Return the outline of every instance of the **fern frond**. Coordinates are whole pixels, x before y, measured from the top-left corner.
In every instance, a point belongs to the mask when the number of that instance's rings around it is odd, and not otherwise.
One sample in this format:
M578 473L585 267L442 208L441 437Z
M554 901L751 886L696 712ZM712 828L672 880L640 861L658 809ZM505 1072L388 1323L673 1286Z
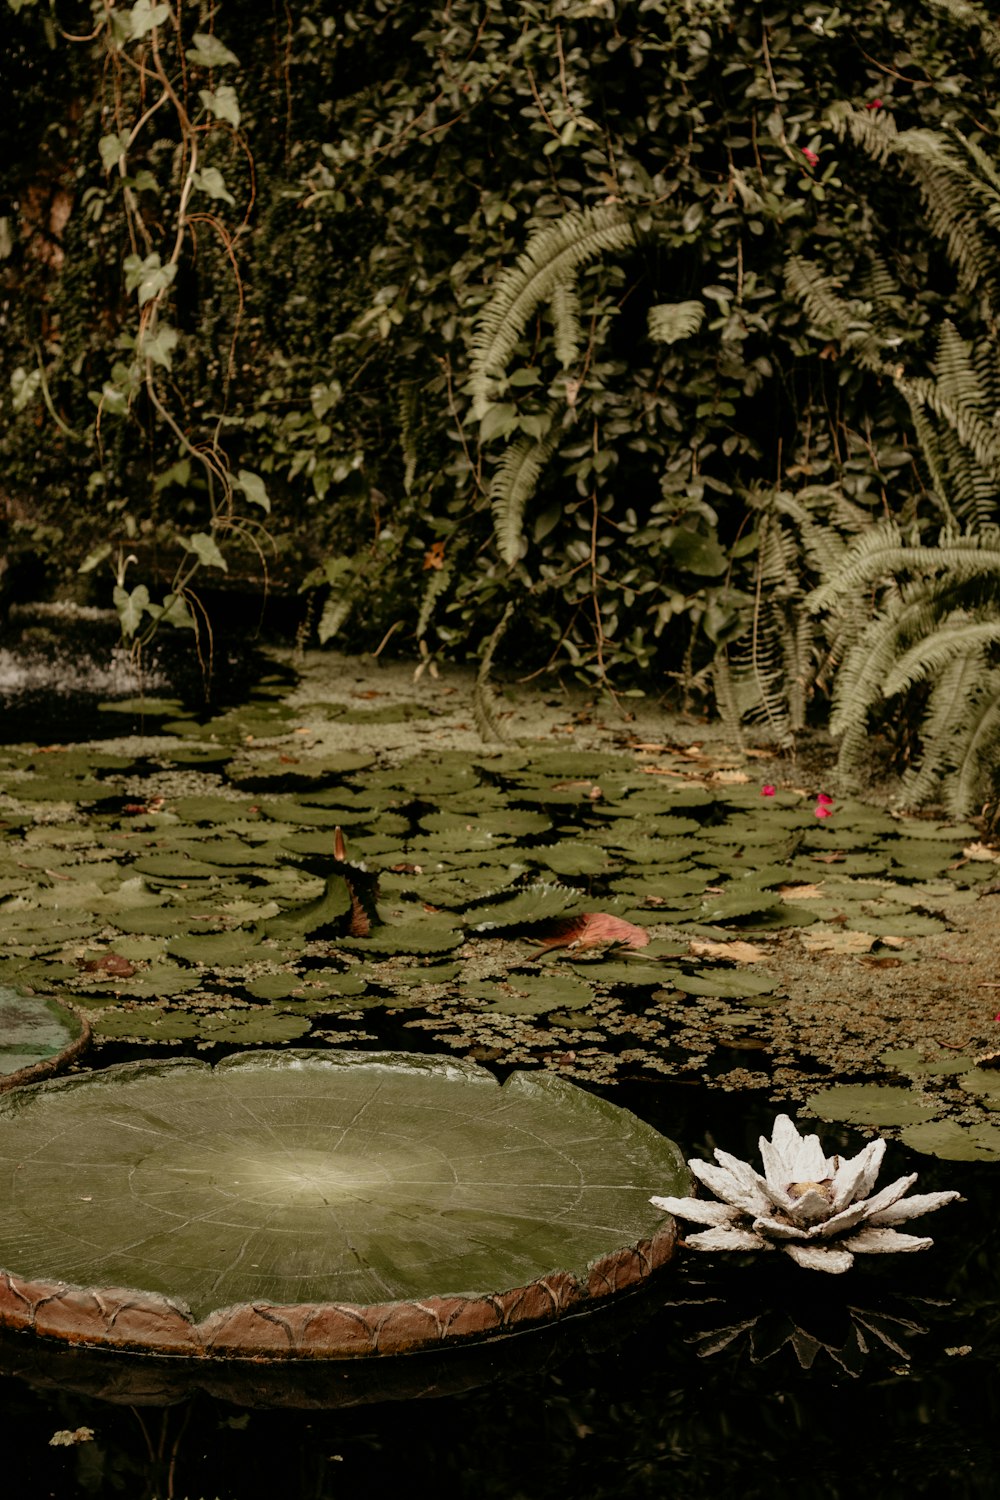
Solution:
M471 344L470 383L476 415L481 418L490 402L492 383L501 376L534 311L551 297L557 286L571 284L580 268L607 251L622 252L637 242L633 224L617 206L604 206L571 213L533 234L516 264L501 271L491 297L480 313Z
M515 611L515 603L508 600L503 615L489 638L481 660L473 691L473 713L476 725L482 738L488 741L492 739L507 742L509 737L498 719L498 697L491 681L492 661L497 648L510 623Z
M983 49L992 61L1000 62L1000 27L981 7L968 3L968 0L929 0L932 5L948 14L958 23L970 27L979 26L979 41Z
M886 164L895 150L898 133L894 118L890 111L855 109L848 101L841 101L828 108L827 119L831 127L838 136L849 139L866 151L877 162Z
M705 305L696 299L675 303L662 303L651 306L648 313L648 334L651 339L659 343L672 344L692 335L700 329L705 315Z
M441 568L433 571L427 582L421 602L416 628L417 639L421 640L425 635L438 602L447 589L451 582L454 570L452 563L445 561Z
M1000 672L994 669L979 680L974 713L966 728L961 753L956 759L953 777L949 784L946 801L950 812L960 817L979 810L992 789L991 784L1000 749Z
M838 295L840 285L835 279L824 274L816 264L793 254L785 263L786 285L790 293L803 304L811 321L825 335L837 338L865 367L882 373L888 368L882 359L880 342L862 308Z
M523 435L509 444L492 478L489 493L493 517L494 537L502 560L509 565L515 563L521 555L524 509L535 491L541 473L556 447L559 434L551 432L539 440Z
M556 283L551 293L551 311L554 329L556 355L562 368L569 369L577 360L582 339L579 298L575 284L572 280Z
M978 464L1000 484L1000 431L970 407L957 404L946 396L935 381L925 378L912 378L896 377L896 384L908 401L924 405L947 422L974 456Z
M886 679L882 691L886 698L892 697L912 686L917 682L939 673L954 660L960 657L973 656L980 660L986 647L1000 642L1000 623L974 623L962 618L946 620L940 628L908 649L898 661Z
M981 662L974 657L958 658L947 666L934 686L921 724L922 754L917 766L908 770L903 777L903 790L907 801L913 806L928 801L937 793L941 783L953 768L954 728L961 725L967 716L982 668Z
M851 543L843 563L836 573L808 596L807 605L812 613L827 609L839 599L856 593L877 582L909 571L923 573L947 572L954 583L979 576L993 578L1000 576L1000 539L994 527L966 535L943 531L936 546L905 545L898 527L892 522L881 522Z

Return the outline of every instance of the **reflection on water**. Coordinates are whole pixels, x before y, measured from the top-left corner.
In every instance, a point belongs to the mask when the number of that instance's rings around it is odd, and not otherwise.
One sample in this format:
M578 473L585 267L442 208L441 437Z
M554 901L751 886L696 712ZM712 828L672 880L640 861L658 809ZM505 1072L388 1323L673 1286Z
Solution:
M254 1366L226 1388L202 1370L194 1391L178 1367L164 1361L133 1361L132 1377L114 1355L102 1360L97 1384L79 1357L39 1359L26 1339L4 1347L4 1369L23 1372L0 1379L2 1406L27 1469L18 1496L217 1496L224 1500L279 1493L288 1500L325 1500L355 1492L378 1496L429 1489L435 1494L577 1500L581 1497L687 1495L838 1500L861 1495L975 1497L996 1495L1000 1305L990 1167L916 1159L893 1146L887 1170L919 1166L922 1187L958 1186L964 1198L936 1228L932 1251L871 1261L839 1278L803 1271L780 1255L712 1257L680 1254L651 1297L631 1299L616 1319L474 1353L471 1390L461 1391L460 1361L417 1372L428 1400L402 1401L368 1369L360 1407L322 1409L345 1398L343 1370L291 1367L276 1375ZM769 1104L663 1085L605 1092L677 1138L690 1154L711 1147L703 1122L711 1113L713 1132L750 1151L772 1112ZM94 1440L51 1448L52 1434L92 1428ZM830 1148L853 1150L861 1138L846 1131Z

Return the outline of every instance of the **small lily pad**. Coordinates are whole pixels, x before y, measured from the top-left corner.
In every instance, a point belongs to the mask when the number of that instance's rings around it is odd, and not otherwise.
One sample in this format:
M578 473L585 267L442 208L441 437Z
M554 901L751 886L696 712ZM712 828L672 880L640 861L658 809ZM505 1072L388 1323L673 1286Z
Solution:
M835 1085L809 1096L807 1107L821 1119L879 1127L916 1124L931 1119L938 1111L938 1106L927 1101L912 1090L900 1086L876 1084Z

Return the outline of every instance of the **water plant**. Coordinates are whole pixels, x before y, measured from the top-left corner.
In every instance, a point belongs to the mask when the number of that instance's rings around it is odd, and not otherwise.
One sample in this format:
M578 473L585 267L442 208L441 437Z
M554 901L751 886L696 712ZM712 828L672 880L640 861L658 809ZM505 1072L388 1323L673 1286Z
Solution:
M800 1266L832 1273L847 1272L858 1253L914 1252L932 1246L929 1238L899 1233L894 1226L938 1208L960 1196L955 1190L905 1197L918 1174L907 1175L872 1194L887 1144L881 1137L871 1142L854 1158L825 1157L817 1135L801 1136L788 1115L777 1116L770 1140L763 1136L758 1141L765 1174L720 1149L715 1149L716 1166L696 1158L687 1162L692 1172L717 1199L654 1197L649 1201L680 1218L709 1226L685 1241L693 1249L751 1251L781 1248Z

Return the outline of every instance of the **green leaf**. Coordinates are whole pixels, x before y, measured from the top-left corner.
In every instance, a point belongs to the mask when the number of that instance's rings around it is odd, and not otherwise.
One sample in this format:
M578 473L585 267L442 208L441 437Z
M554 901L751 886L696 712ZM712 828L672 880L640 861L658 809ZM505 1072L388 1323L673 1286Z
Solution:
M214 34L201 32L193 35L193 45L185 54L188 60L197 65L208 69L230 65L238 65L238 59Z
M271 503L263 480L256 472L240 469L234 484L234 489L241 490L248 502L258 506L268 513L271 509Z
M690 336L700 329L706 310L701 302L691 300L678 303L662 303L650 307L648 315L648 327L649 337L656 342L671 344Z
M182 594L169 593L164 596L162 608L157 616L158 622L162 624L167 624L180 629L195 629L195 622L186 598Z
M98 546L89 553L77 570L81 574L90 572L109 556L113 550L110 542L105 542Z
M25 409L34 399L41 388L42 375L39 368L28 372L21 367L16 367L12 373L10 383L12 395L13 412L18 413Z
M131 639L139 628L143 613L149 612L150 599L147 585L140 584L130 592L121 586L116 586L113 592L113 601L119 617L124 637Z
M215 90L203 89L199 91L199 97L203 105L214 117L230 124L235 128L240 127L241 115L235 90L230 85L223 85Z
M125 155L128 147L130 137L128 132L124 130L114 135L106 135L99 140L99 152L104 170L107 174L114 169Z
M186 458L180 460L154 478L153 489L154 494L159 494L166 488L174 484L187 485L190 478L191 468L190 461Z
M175 277L177 268L175 263L161 264L161 258L158 252L153 252L144 259L135 254L128 256L122 264L126 274L126 291L137 291L139 307L142 307L171 285Z
M517 408L511 403L492 404L486 411L480 423L479 432L480 442L487 442L494 438L507 435L518 426Z
M211 567L217 567L224 571L228 571L228 565L216 542L211 535L204 533L196 533L187 538L181 537L177 538L186 549L194 553L203 565Z
M170 370L172 366L172 354L178 343L179 337L177 330L169 325L160 324L152 331L144 330L138 339L137 351L141 357L148 359L157 365Z
M169 5L165 3L152 5L149 0L137 0L128 16L132 40L140 39L169 17L170 11Z
M715 576L724 572L728 565L726 556L716 539L682 527L665 529L663 536L673 562L683 570L699 576Z
M193 183L196 188L214 199L221 199L235 206L235 200L227 188L221 172L216 167L209 167L193 174Z

